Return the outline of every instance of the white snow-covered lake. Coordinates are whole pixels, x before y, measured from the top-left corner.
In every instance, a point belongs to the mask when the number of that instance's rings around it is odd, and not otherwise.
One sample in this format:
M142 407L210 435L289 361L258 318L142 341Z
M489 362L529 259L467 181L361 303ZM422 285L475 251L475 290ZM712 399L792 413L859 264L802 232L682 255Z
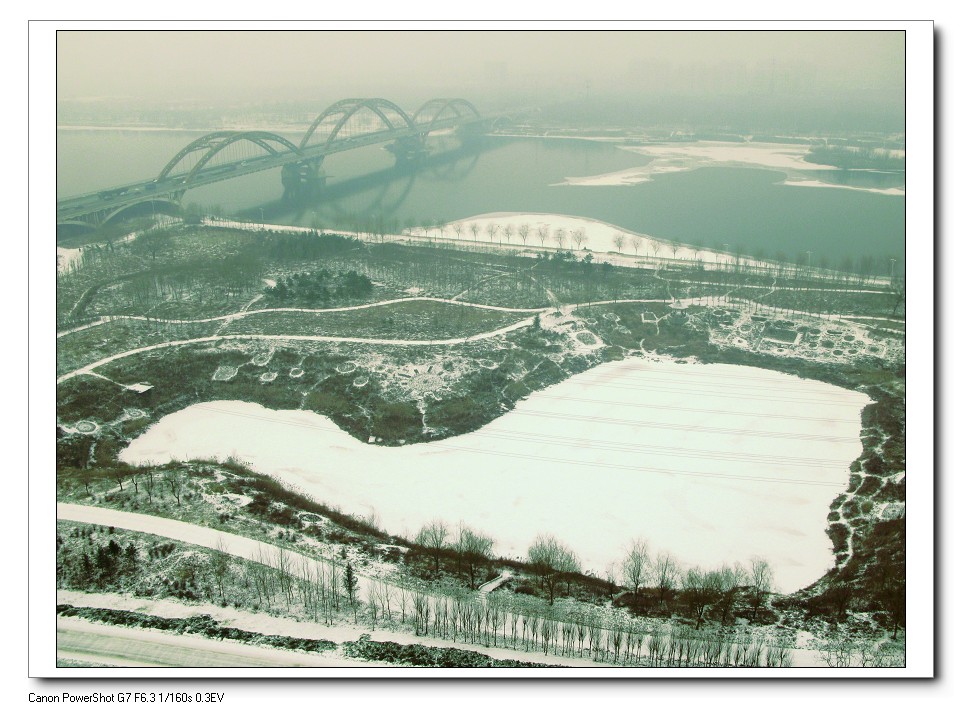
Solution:
M274 411L252 403L226 401L197 404L162 419L120 453L126 463L163 463L171 459L235 457L328 504L365 517L375 512L386 531L412 537L424 523L438 516L453 525L462 520L496 538L495 552L508 557L522 556L537 533L553 533L574 549L587 569L601 574L608 563L620 561L631 538L646 536L653 551L670 550L685 564L710 568L725 562L748 563L756 554L771 561L779 589L790 592L817 579L832 565L831 545L824 532L829 503L848 485L848 466L860 453L860 411L869 400L865 395L823 383L750 367L669 363L633 358L597 367L529 397L510 412L474 433L425 444L389 448L359 441L337 428L328 418L304 411Z

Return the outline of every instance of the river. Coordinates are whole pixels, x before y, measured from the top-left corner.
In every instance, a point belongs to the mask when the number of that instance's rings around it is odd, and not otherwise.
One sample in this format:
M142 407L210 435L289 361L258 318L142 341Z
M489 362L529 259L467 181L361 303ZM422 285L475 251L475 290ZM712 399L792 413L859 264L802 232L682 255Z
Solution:
M802 163L805 146L740 143L673 143L643 147L583 139L484 137L463 150L441 137L435 149L447 159L428 163L416 171L393 171L393 156L382 148L364 148L331 156L324 163L328 186L326 194L296 205L283 201L279 169L190 190L183 202L274 223L353 229L359 219L381 218L404 227L498 212L568 215L590 218L632 231L693 246L736 251L792 261L809 251L813 265L872 256L876 272L887 271L891 257L903 268L905 252L905 173L841 171ZM156 176L170 158L201 131L59 129L57 192L62 197ZM370 181L356 179L374 173Z

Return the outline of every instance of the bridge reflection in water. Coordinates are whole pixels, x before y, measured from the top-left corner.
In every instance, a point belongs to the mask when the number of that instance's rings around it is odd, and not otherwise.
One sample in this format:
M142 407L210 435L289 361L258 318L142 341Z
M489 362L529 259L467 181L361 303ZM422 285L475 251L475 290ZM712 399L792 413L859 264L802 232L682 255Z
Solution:
M401 230L399 216L405 203L420 178L430 181L456 181L464 179L474 170L482 154L504 144L486 142L482 137L466 141L462 146L424 155L413 161L401 163L371 172L337 181L328 180L314 186L312 190L294 195L286 194L272 202L237 212L238 216L252 221L277 219L299 226L335 226L346 228L353 222L375 220L392 224L388 229Z

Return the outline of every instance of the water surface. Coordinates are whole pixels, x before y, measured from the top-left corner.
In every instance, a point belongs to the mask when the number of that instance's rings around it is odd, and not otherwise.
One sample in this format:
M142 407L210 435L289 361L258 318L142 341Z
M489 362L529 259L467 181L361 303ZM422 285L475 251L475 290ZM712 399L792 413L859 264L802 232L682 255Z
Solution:
M813 263L875 256L877 266L886 266L892 256L904 267L905 197L828 187L803 187L783 185L787 173L770 169L717 165L652 175L651 181L625 186L572 186L563 184L566 178L595 176L645 166L651 159L613 144L573 139L479 138L473 146L459 150L456 144L435 147L444 158L415 171L393 170L393 155L382 148L364 148L328 157L324 165L330 187L325 195L296 205L283 201L279 169L191 190L183 200L226 213L285 224L353 229L358 223L381 217L388 225L409 226L457 219L493 212L531 212L588 217L633 231L701 247L732 250L793 260L811 250ZM170 158L199 133L175 131L58 131L58 196L68 196L157 175ZM878 189L904 182L904 175L813 170L809 178L826 183ZM367 182L356 179L374 174Z

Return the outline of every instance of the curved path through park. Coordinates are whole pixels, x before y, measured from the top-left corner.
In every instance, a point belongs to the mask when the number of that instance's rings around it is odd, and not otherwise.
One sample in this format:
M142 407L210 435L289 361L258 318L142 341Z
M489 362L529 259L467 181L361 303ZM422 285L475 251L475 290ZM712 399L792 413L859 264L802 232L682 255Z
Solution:
M520 321L489 331L468 336L443 339L387 339L344 336L267 334L228 334L169 341L125 351L103 358L57 377L58 384L79 375L88 374L98 368L116 360L143 353L165 348L230 340L260 340L320 342L371 345L400 346L444 346L457 345L490 339L533 325L537 314L556 310L556 307L529 308L512 308L470 303L447 299L425 298L407 298L334 309L271 309L255 310L201 320L158 320L141 317L112 317L64 332L58 336L92 327L114 319L130 319L175 324L185 324L221 321L240 318L247 315L271 312L295 312L312 313L357 311L380 306L418 301L426 301L530 315ZM657 300L619 299L564 305L559 309L563 313L568 313L580 307L627 303L652 302L667 303L671 300ZM690 303L696 300L686 300Z

